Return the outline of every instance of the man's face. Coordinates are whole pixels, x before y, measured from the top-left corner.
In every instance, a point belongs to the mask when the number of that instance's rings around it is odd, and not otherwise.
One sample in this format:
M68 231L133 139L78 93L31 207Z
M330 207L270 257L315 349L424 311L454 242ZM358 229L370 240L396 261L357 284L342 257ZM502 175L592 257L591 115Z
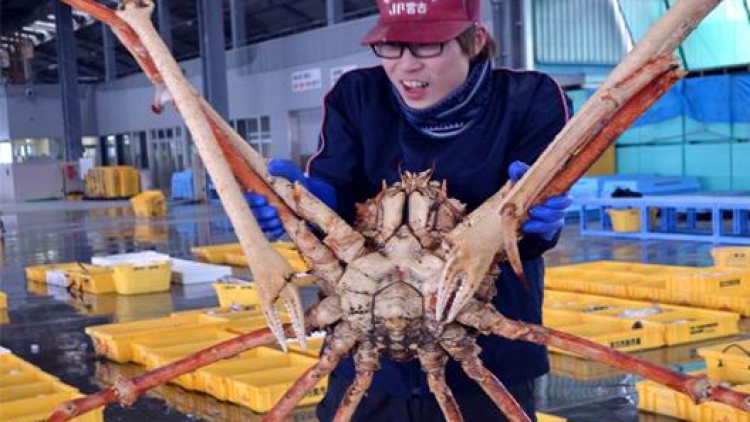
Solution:
M454 39L444 43L442 54L429 58L416 58L408 48L404 48L403 55L396 59L381 59L382 64L391 82L397 89L403 99L408 106L415 109L425 109L435 104L463 84L467 77L470 64L470 58L461 48L458 42ZM484 32L480 30L476 32L481 35L475 37L475 47L479 47L478 52L484 45Z
M445 43L441 55L431 58L415 58L409 49L405 49L401 58L395 59L382 59L382 64L391 82L397 89L405 103L410 107L416 109L425 109L435 104L461 85L467 77L469 66L469 58L461 49L456 39Z

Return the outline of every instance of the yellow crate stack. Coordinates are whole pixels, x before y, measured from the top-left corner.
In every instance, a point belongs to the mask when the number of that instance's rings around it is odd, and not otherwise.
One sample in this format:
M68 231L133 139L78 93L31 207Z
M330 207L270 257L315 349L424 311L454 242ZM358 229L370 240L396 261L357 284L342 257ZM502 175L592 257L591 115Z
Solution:
M548 268L545 277L545 286L550 289L591 294L602 294L617 297L707 308L736 312L750 317L750 269L719 267L690 267L604 261L586 263Z
M84 183L86 196L90 198L126 198L137 194L140 190L140 174L136 168L128 166L110 166L108 167L95 167L89 170L85 177Z
M223 308L196 310L175 313L168 317L124 323L89 327L85 330L92 338L97 353L117 362L138 362L148 370L163 366L189 355L237 336L266 326L265 318L257 311L235 311ZM295 347L287 354L272 348L260 347L241 354L234 358L218 362L177 378L174 383L186 389L204 392L224 401L228 401L248 407L257 412L265 412L283 395L291 384L317 361L317 356L313 356L311 351L302 351ZM299 406L315 404L321 400L328 384L325 378L300 402ZM322 338L311 339L311 349L322 347ZM289 322L288 315L282 314L282 321Z
M653 340L645 334L643 339L634 340L636 348L630 350L642 350L650 348L683 344L734 335L738 333L740 316L735 313L712 310L708 310L619 299L608 297L547 290L545 294L544 313L544 324L567 330L564 324L577 323L581 324L579 335L596 340L596 330L602 331L602 318L626 323L622 327L648 327L659 331L660 341ZM586 326L586 321L590 321L591 326ZM617 325L611 325L613 331ZM571 314L577 316L572 319Z
M657 325L646 322L636 325L630 322L593 315L588 315L565 311L544 309L544 321L545 325L571 334L579 336L623 352L636 351L662 347L664 342L661 330ZM555 348L550 348L553 352L576 355L575 353Z
M4 309L8 308L7 295L3 292L0 291L0 309Z
M76 398L83 397L78 390L61 382L56 378L10 353L0 351L0 410L0 422L35 422L41 420L45 420L63 403ZM100 408L72 420L78 422L103 422L103 412Z

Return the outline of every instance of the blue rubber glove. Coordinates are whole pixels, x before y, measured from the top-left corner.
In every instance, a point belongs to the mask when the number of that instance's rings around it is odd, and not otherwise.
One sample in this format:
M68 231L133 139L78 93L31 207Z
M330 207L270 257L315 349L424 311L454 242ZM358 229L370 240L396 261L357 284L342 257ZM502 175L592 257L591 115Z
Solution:
M265 195L253 192L246 192L245 198L257 222L267 239L274 241L286 233L279 217L277 208L269 204Z
M332 208L335 208L336 200L336 196L334 188L324 181L319 179L305 176L299 166L291 160L279 159L272 159L268 165L268 170L271 175L285 178L293 183L297 182L304 186L306 189ZM267 199L264 195L252 192L248 192L245 196L250 208L258 223L268 239L273 241L282 236L285 232L276 207L269 204Z
M550 197L540 205L533 206L529 211L529 219L523 224L522 229L523 233L528 234L535 234L548 241L552 240L559 230L563 227L566 211L572 203L572 199L567 193ZM530 166L520 161L513 161L508 170L511 181L516 182L524 175Z

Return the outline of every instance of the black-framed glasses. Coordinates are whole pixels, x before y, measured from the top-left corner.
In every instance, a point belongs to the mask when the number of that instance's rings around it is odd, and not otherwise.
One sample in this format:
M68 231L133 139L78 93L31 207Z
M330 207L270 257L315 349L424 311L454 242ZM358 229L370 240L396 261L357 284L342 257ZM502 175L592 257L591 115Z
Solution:
M431 58L436 57L442 54L445 42L435 43L415 43L393 42L383 42L379 43L371 44L372 50L376 56L386 59L398 59L402 57L405 49L408 48L412 55L417 58Z

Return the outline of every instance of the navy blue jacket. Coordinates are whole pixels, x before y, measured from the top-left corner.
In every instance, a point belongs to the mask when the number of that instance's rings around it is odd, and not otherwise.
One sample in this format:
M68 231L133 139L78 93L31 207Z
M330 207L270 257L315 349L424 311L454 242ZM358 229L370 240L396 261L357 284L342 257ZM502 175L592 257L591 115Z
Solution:
M336 187L338 212L348 221L352 221L355 204L373 196L381 189L383 179L390 185L400 180L400 170L419 171L434 168L434 180L447 180L449 196L460 199L471 211L501 188L508 178L508 167L515 159L532 164L564 125L570 115L563 91L549 76L536 72L519 72L501 69L493 71L489 104L479 122L460 135L445 139L436 139L425 136L412 127L404 117L382 66L345 73L327 96L319 150L307 166L311 176L321 178ZM505 263L497 281L498 291L494 304L506 317L541 324L544 268L541 254L556 244L528 235L520 243L525 273L531 288L527 291ZM504 382L513 383L543 375L549 368L545 347L493 337L479 337L482 362ZM382 369L375 374L372 388L400 396L428 393L427 382L417 359L404 364L381 358ZM455 394L473 394L481 390L462 371L455 361L448 364L448 383ZM354 378L353 362L350 358L343 361L333 373L337 376Z

